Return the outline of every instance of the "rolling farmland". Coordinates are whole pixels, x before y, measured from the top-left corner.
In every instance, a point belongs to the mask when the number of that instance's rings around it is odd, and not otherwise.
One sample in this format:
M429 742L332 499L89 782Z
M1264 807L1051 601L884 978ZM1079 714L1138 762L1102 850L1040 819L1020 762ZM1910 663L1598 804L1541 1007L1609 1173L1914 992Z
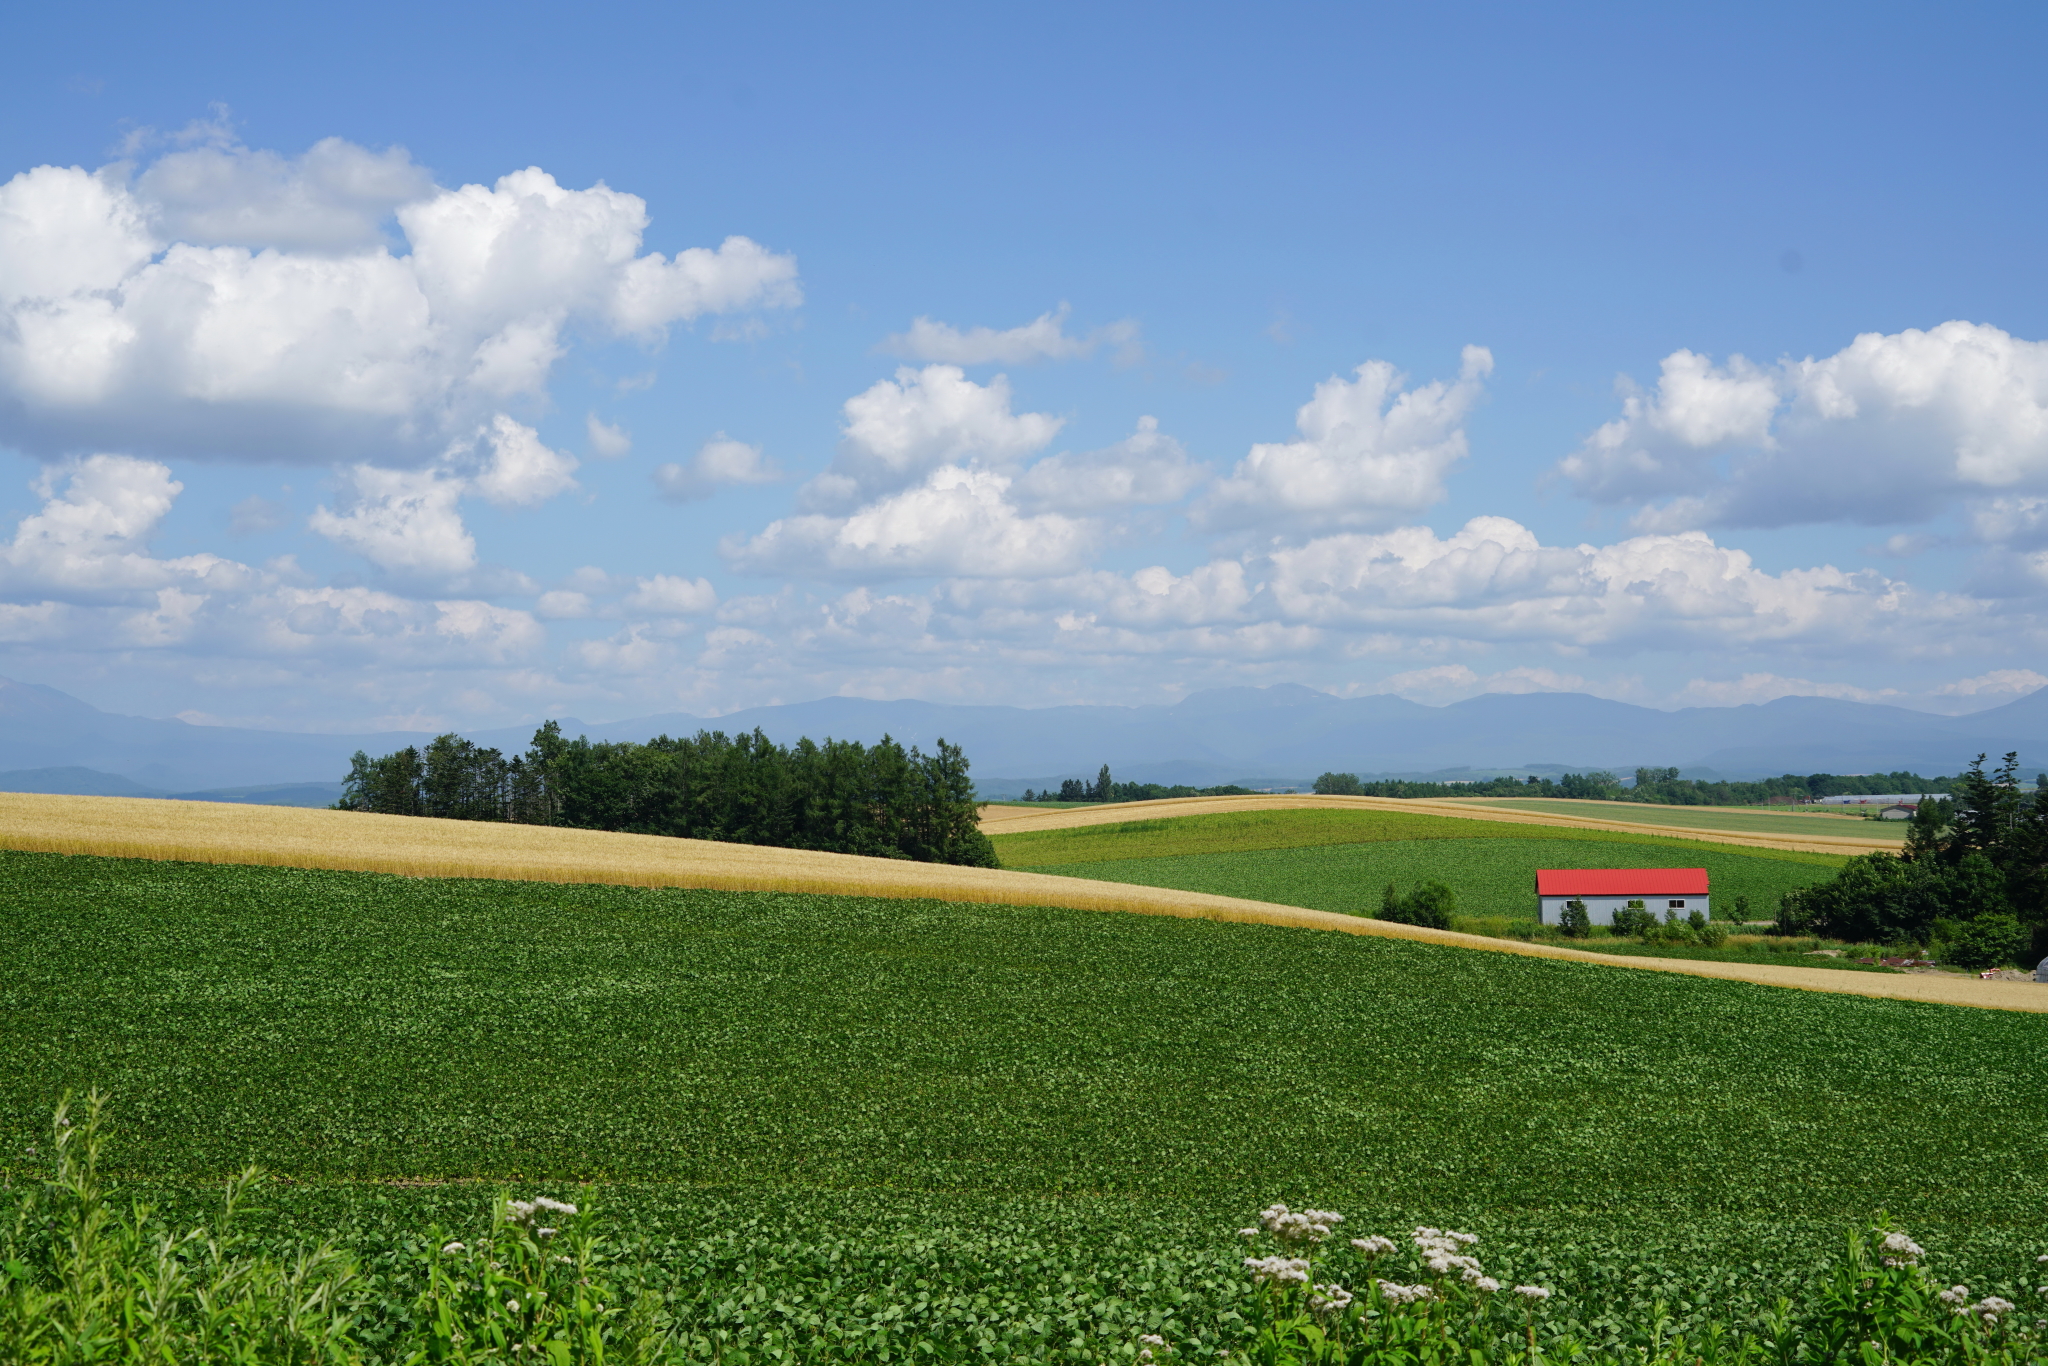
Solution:
M733 1341L783 1342L798 1319L854 1342L999 1345L996 1355L1101 1357L1134 1332L1169 1327L1177 1342L1221 1344L1245 1293L1231 1229L1271 1198L1335 1205L1363 1232L1450 1221L1482 1233L1490 1267L1559 1285L1558 1323L1606 1342L1624 1313L1662 1298L1679 1322L1738 1319L1806 1281L1846 1227L1882 1205L1986 1289L2031 1270L2048 1128L2039 1106L1983 1104L1984 1097L2027 1094L2044 1023L2036 1016L1797 992L1382 938L1165 917L894 899L458 879L14 853L0 858L0 949L14 968L0 992L0 1151L23 1154L59 1093L97 1084L116 1097L122 1178L185 1212L211 1201L221 1174L252 1158L291 1180L262 1198L261 1236L324 1228L368 1243L437 1218L472 1227L490 1190L573 1192L629 1221L685 1301L712 1317L744 1290Z

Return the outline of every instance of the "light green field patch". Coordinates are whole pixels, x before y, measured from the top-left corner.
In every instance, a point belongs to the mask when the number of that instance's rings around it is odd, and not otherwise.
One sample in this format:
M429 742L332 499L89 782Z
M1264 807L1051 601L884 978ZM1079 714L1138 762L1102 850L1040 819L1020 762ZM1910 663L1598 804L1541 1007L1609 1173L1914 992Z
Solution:
M1157 858L1122 859L1039 867L1033 871L1233 896L1348 914L1375 914L1389 880L1408 891L1426 877L1447 883L1457 893L1459 914L1535 919L1534 872L1539 868L1706 867L1715 901L1726 908L1737 893L1747 894L1760 918L1773 913L1783 893L1831 877L1840 860L1810 854L1795 862L1772 851L1738 851L1702 843L1685 848L1682 863L1673 857L1672 841L1528 837L1523 825L1515 838L1395 840Z
M1906 821L1882 822L1831 814L1797 813L1787 807L1775 810L1653 805L1640 803L1581 800L1515 798L1460 801L1471 806L1546 813L1577 817L1770 835L1782 838L1842 838L1904 841Z
M1307 808L1223 813L997 835L993 839L1004 867L1052 871L1113 861L1168 859L1199 855L1368 843L1526 841L1533 837L1530 825L1404 812ZM1579 855L1588 861L1544 866L1590 867L1671 866L1683 855L1685 866L1698 866L1701 857L1724 854L1729 846L1680 838L1545 826L1539 838L1551 843L1662 849L1647 862L1607 862L1598 854ZM1841 856L1746 848L1743 857L1833 870L1844 861ZM1089 874L1127 881L1144 880L1103 873Z

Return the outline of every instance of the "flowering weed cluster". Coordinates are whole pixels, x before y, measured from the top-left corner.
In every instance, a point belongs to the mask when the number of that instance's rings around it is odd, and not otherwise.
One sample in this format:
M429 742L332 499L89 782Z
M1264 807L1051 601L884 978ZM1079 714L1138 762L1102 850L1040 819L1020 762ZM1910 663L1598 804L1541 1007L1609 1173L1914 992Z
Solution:
M1883 1227L1852 1239L1820 1295L1797 1308L1782 1300L1766 1321L1677 1333L1663 1310L1631 1312L1625 1338L1594 1345L1559 1329L1552 1288L1487 1275L1474 1234L1432 1227L1343 1238L1337 1212L1269 1207L1245 1233L1255 1245L1237 1256L1228 1309L1200 1329L1186 1314L1190 1290L1213 1291L1202 1267L1145 1257L1121 1352L1061 1322L1021 1323L1018 1306L953 1293L942 1279L914 1271L913 1297L882 1298L837 1278L808 1297L770 1288L758 1251L750 1275L732 1285L700 1287L679 1280L647 1246L620 1256L599 1233L587 1205L547 1196L497 1199L487 1228L464 1238L433 1230L395 1262L404 1274L383 1284L357 1259L328 1245L287 1255L264 1251L235 1233L236 1203L254 1175L231 1182L227 1208L211 1228L165 1233L142 1206L117 1211L99 1183L103 1107L95 1097L78 1125L66 1106L55 1117L50 1176L18 1203L11 1229L0 1232L0 1361L15 1366L157 1363L199 1366L672 1366L700 1362L750 1366L856 1361L1060 1362L1083 1366L1523 1366L1953 1366L2048 1366L2048 1329L2006 1298L1933 1277L1930 1254L1902 1232ZM406 1284L409 1310L380 1310L377 1295ZM926 1314L924 1335L899 1336L895 1324ZM952 1338L934 1334L933 1310L954 1326Z
M1329 1211L1292 1211L1275 1204L1241 1235L1257 1238L1262 1231L1304 1255L1247 1256L1242 1261L1256 1291L1248 1321L1254 1339L1231 1358L1259 1366L1540 1366L1546 1357L1561 1363L1626 1362L1636 1366L1874 1366L1892 1362L1988 1366L2048 1363L2048 1318L2021 1324L2015 1303L1993 1294L1974 1299L1967 1285L1941 1286L1924 1267L1927 1251L1903 1231L1882 1227L1852 1238L1820 1302L1801 1314L1783 1299L1760 1331L1730 1331L1717 1324L1694 1340L1669 1330L1661 1308L1619 1355L1598 1352L1568 1337L1538 1344L1538 1316L1554 1297L1551 1287L1519 1283L1504 1293L1501 1281L1486 1273L1475 1251L1480 1239L1472 1233L1426 1226L1413 1228L1406 1267L1387 1265L1401 1247L1385 1235L1357 1236L1318 1255L1341 1216ZM1150 1338L1138 1366L1154 1362L1160 1343Z

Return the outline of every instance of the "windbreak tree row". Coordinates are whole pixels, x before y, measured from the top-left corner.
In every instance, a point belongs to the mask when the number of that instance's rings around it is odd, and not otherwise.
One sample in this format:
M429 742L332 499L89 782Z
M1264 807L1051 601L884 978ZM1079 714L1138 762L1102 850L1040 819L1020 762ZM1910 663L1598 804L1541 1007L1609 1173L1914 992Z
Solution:
M1798 804L1830 796L1906 793L1937 794L1953 792L1960 778L1926 778L1908 771L1870 775L1792 774L1756 781L1682 779L1676 767L1637 767L1634 786L1622 787L1622 780L1611 772L1567 773L1556 779L1534 775L1453 782L1401 779L1364 780L1351 773L1327 772L1316 778L1313 789L1318 794L1414 798L1472 797L1476 796L1581 798L1665 805L1755 805Z
M2048 953L2048 774L2039 775L2031 792L2020 786L2017 754L2007 754L2000 768L1987 774L1982 754L1955 783L1955 796L1920 802L1901 855L1874 853L1850 860L1834 879L1784 896L1776 923L1781 933L1814 934L1865 942L1928 942L1943 946L1943 960L1967 967L1995 968L2017 960L2031 966Z
M451 734L382 757L356 753L338 808L352 811L575 827L987 867L999 866L992 845L980 831L968 761L959 747L941 740L931 756L885 737L873 746L831 739L778 746L760 731L734 736L707 731L688 738L661 736L644 743L567 740L553 720L539 728L527 753L510 757Z

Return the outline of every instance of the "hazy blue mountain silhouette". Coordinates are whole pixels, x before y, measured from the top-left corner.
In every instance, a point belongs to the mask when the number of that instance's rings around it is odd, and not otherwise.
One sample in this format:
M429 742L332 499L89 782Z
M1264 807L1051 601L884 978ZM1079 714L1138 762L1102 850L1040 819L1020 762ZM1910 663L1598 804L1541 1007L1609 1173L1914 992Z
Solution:
M1895 707L1819 698L1787 698L1761 705L1666 712L1579 694L1492 694L1437 708L1386 695L1348 699L1288 684L1204 691L1171 705L1022 708L836 698L742 710L713 719L672 712L598 724L562 717L565 732L621 741L714 729L763 732L784 744L804 736L875 740L885 733L929 750L941 736L965 748L985 793L1094 774L1105 761L1118 777L1146 782L1301 784L1327 769L1378 775L1502 769L1627 769L1654 763L1742 778L1790 772L1957 771L1977 753L2017 749L2030 766L2048 760L2048 689L1969 717L1939 717ZM0 771L84 768L164 792L339 782L355 749L381 753L429 738L417 732L323 735L193 725L106 713L52 688L0 679ZM511 752L527 746L532 725L469 732L472 738Z

